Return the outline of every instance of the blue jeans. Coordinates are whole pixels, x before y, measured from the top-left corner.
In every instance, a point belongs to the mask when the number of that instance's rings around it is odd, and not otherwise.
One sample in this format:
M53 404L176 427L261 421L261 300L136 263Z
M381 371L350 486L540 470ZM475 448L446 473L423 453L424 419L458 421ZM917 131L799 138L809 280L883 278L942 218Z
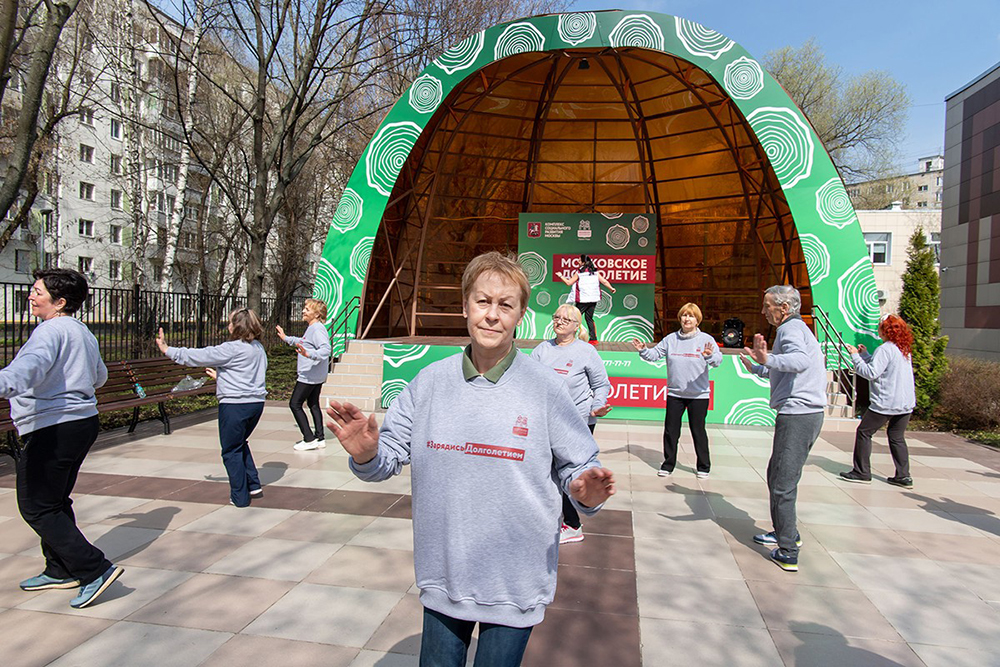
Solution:
M468 649L476 622L456 619L426 608L424 611L420 658L420 667L465 667ZM478 645L474 663L475 667L519 667L533 627L519 628L481 622Z
M263 412L264 402L256 403L219 403L218 421L223 463L227 472L231 488L231 500L237 507L244 507L250 504L250 490L262 488L247 440L257 424Z

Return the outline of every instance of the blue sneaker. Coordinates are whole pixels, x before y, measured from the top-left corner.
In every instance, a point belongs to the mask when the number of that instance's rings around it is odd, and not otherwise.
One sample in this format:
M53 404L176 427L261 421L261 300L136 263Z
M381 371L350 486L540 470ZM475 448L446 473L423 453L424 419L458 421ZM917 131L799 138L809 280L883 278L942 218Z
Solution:
M36 591L54 589L70 589L80 587L80 580L71 578L59 579L43 574L21 581L19 585L22 590L27 591Z
M83 608L88 606L92 603L118 578L122 575L125 569L119 566L112 565L106 572L92 582L82 587L78 595L70 602L70 607L78 609Z
M792 556L784 553L781 548L771 550L770 558L785 571L798 572L797 556Z
M769 546L777 546L778 542L775 532L772 531L768 533L756 535L753 537L753 541L758 544ZM801 537L798 532L795 539L797 547L802 547L802 542Z

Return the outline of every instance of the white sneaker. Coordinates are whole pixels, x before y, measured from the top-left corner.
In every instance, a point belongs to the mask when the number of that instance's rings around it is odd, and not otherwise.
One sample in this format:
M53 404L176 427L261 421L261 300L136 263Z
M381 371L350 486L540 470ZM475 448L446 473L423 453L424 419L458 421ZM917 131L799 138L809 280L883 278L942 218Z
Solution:
M326 444L325 439L316 439L318 440L314 440L314 441L320 449L326 448Z
M583 541L584 537L582 526L578 528L573 528L563 523L560 533L560 544L573 543Z
M697 471L696 474L697 479L705 479L709 478L710 474L709 472L705 471Z
M303 440L296 443L293 447L294 450L299 451L309 451L317 449L321 447L325 447L325 442L316 440L308 441Z

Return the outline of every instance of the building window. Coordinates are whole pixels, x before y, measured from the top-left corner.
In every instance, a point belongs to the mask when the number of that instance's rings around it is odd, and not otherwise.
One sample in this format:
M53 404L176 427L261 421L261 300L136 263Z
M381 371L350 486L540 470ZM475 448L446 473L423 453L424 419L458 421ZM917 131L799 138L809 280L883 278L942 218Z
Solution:
M94 147L86 145L81 143L79 146L79 158L81 162L89 163L93 163L94 159Z
M864 233L864 239L868 250L869 256L873 264L878 265L888 265L889 261L891 245L891 233Z
M78 232L80 236L93 238L94 234L94 223L92 220L82 219L82 218L78 220Z
M89 257L81 256L78 259L78 269L80 273L86 274L90 274L92 270L93 258Z
M55 253L45 252L44 255L44 268L57 268L57 258Z
M92 201L94 200L95 187L94 184L84 182L80 182L79 187L79 194L80 198L85 200Z
M122 263L118 260L109 260L109 280L122 280Z
M112 119L111 122L110 134L113 139L120 140L122 139L122 124L120 120L116 119Z
M943 178L940 176L939 175L936 179L936 184L937 186L941 186L943 181Z
M111 209L118 210L122 210L122 191L114 189L110 190L110 205Z
M121 102L121 87L119 83L113 82L110 87L110 97L112 102L118 104Z
M917 208L925 208L929 205L927 201L918 201L917 204Z
M122 227L118 225L109 225L109 237L112 244L120 245L122 242Z
M176 197L172 195L166 195L166 213L172 213L176 201Z
M94 126L94 114L92 109L86 108L82 108L80 112L81 123L88 126Z
M940 203L941 201L942 195L943 194L939 191L935 193L935 202Z
M155 195L156 206L157 212L162 213L166 213L166 199L163 193L161 192Z
M110 170L111 174L116 175L121 175L122 171L122 156L118 155L110 155Z
M932 161L926 161L925 164L925 171L929 173L932 169L933 163Z
M934 251L935 255L935 264L940 265L940 233L936 232L932 232L929 239L928 244Z
M31 250L15 250L15 271L18 273L31 273Z
M52 233L55 231L53 210L46 210L41 212L41 215L43 223L43 228L46 233Z
M163 268L162 264L158 262L155 262L151 264L154 282L159 283L162 281L163 273Z
M928 185L920 185L916 188L918 192L923 192L928 191Z

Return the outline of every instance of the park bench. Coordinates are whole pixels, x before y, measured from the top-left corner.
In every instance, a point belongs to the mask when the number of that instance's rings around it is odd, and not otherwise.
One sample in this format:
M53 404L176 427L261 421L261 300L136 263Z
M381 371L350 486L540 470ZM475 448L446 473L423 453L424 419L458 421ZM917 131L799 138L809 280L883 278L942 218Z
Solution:
M107 363L108 380L96 393L98 411L102 413L115 410L132 408L133 414L128 432L133 433L139 420L140 407L156 403L159 409L158 419L162 421L165 435L171 432L170 420L165 408L166 400L215 392L215 379L210 379L198 389L174 392L173 388L187 375L197 378L203 377L204 369L181 366L166 357L111 362ZM6 432L6 446L0 446L0 454L7 453L16 459L21 451L15 433L15 428L10 416L9 401L0 398L0 433ZM138 394L137 385L143 388L145 396Z

